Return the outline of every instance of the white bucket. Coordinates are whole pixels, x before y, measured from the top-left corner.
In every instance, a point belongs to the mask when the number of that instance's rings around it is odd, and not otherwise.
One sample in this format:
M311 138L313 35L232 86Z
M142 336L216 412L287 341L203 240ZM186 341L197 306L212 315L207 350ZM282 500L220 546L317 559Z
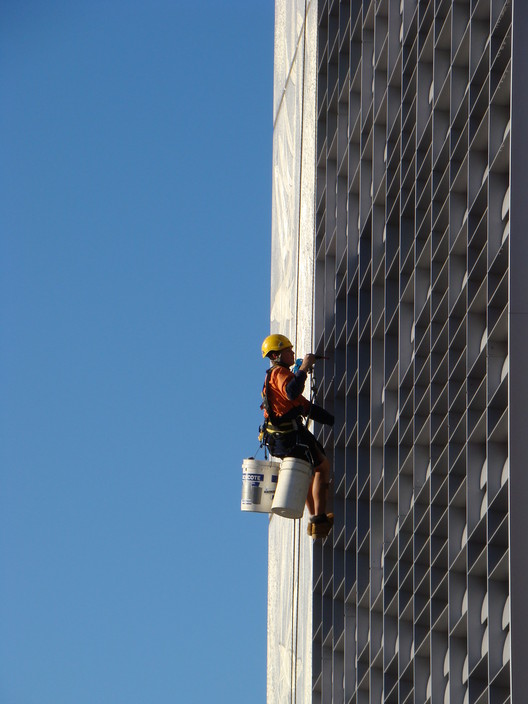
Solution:
M297 458L287 457L282 460L277 487L271 509L271 513L279 515L283 517L295 519L302 517L312 474L312 465L306 461Z
M269 513L277 485L277 481L280 467L280 461L271 459L267 460L256 460L252 458L243 459L242 468L242 486L241 509L243 511Z

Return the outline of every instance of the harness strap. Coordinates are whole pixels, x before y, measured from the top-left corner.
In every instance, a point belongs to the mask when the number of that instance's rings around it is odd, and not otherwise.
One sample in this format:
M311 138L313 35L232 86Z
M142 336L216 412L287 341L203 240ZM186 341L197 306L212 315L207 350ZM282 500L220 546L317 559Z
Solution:
M263 402L261 406L267 412L269 420L275 425L277 424L277 417L272 409L268 399L269 387L269 380L271 372L274 369L271 367L266 371L265 382L262 393Z
M290 433L299 430L299 424L295 418L291 420L286 422L282 422L278 424L274 424L269 421L265 422L264 426L267 433L272 435L275 434L279 434Z

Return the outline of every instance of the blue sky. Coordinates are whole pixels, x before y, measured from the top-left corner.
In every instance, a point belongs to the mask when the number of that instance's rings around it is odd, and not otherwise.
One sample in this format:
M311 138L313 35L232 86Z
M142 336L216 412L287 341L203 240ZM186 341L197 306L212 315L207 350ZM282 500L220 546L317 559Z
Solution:
M240 513L241 461L258 450L259 395L264 369L259 346L269 329L273 36L273 2L152 0L140 2L127 0L7 0L0 5L0 192L0 298L2 401L0 405L0 699L3 704L144 704L265 701L266 657L267 516Z

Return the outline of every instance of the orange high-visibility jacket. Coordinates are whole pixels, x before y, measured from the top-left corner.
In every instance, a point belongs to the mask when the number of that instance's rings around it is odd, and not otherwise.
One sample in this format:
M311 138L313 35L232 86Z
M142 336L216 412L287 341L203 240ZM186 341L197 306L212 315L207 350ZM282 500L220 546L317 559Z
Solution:
M310 409L310 401L300 393L291 399L291 386L296 387L302 391L306 377L306 372L298 372L296 376L289 368L280 365L276 365L269 370L267 374L267 384L265 383L263 391L263 396L267 396L267 401L273 415L277 418L281 418L288 414L288 418L292 418L296 415L306 415ZM271 420L270 415L263 404L265 417Z

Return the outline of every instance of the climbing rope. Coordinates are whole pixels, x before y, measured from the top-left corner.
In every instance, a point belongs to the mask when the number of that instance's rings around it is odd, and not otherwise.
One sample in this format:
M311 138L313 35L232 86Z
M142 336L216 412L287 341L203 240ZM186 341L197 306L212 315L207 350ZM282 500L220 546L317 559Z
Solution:
M292 645L292 655L290 673L290 680L291 700L292 704L297 701L297 677L298 655L299 592L301 545L301 519L295 519L293 529L293 554L294 556L292 564L292 598L291 621Z

